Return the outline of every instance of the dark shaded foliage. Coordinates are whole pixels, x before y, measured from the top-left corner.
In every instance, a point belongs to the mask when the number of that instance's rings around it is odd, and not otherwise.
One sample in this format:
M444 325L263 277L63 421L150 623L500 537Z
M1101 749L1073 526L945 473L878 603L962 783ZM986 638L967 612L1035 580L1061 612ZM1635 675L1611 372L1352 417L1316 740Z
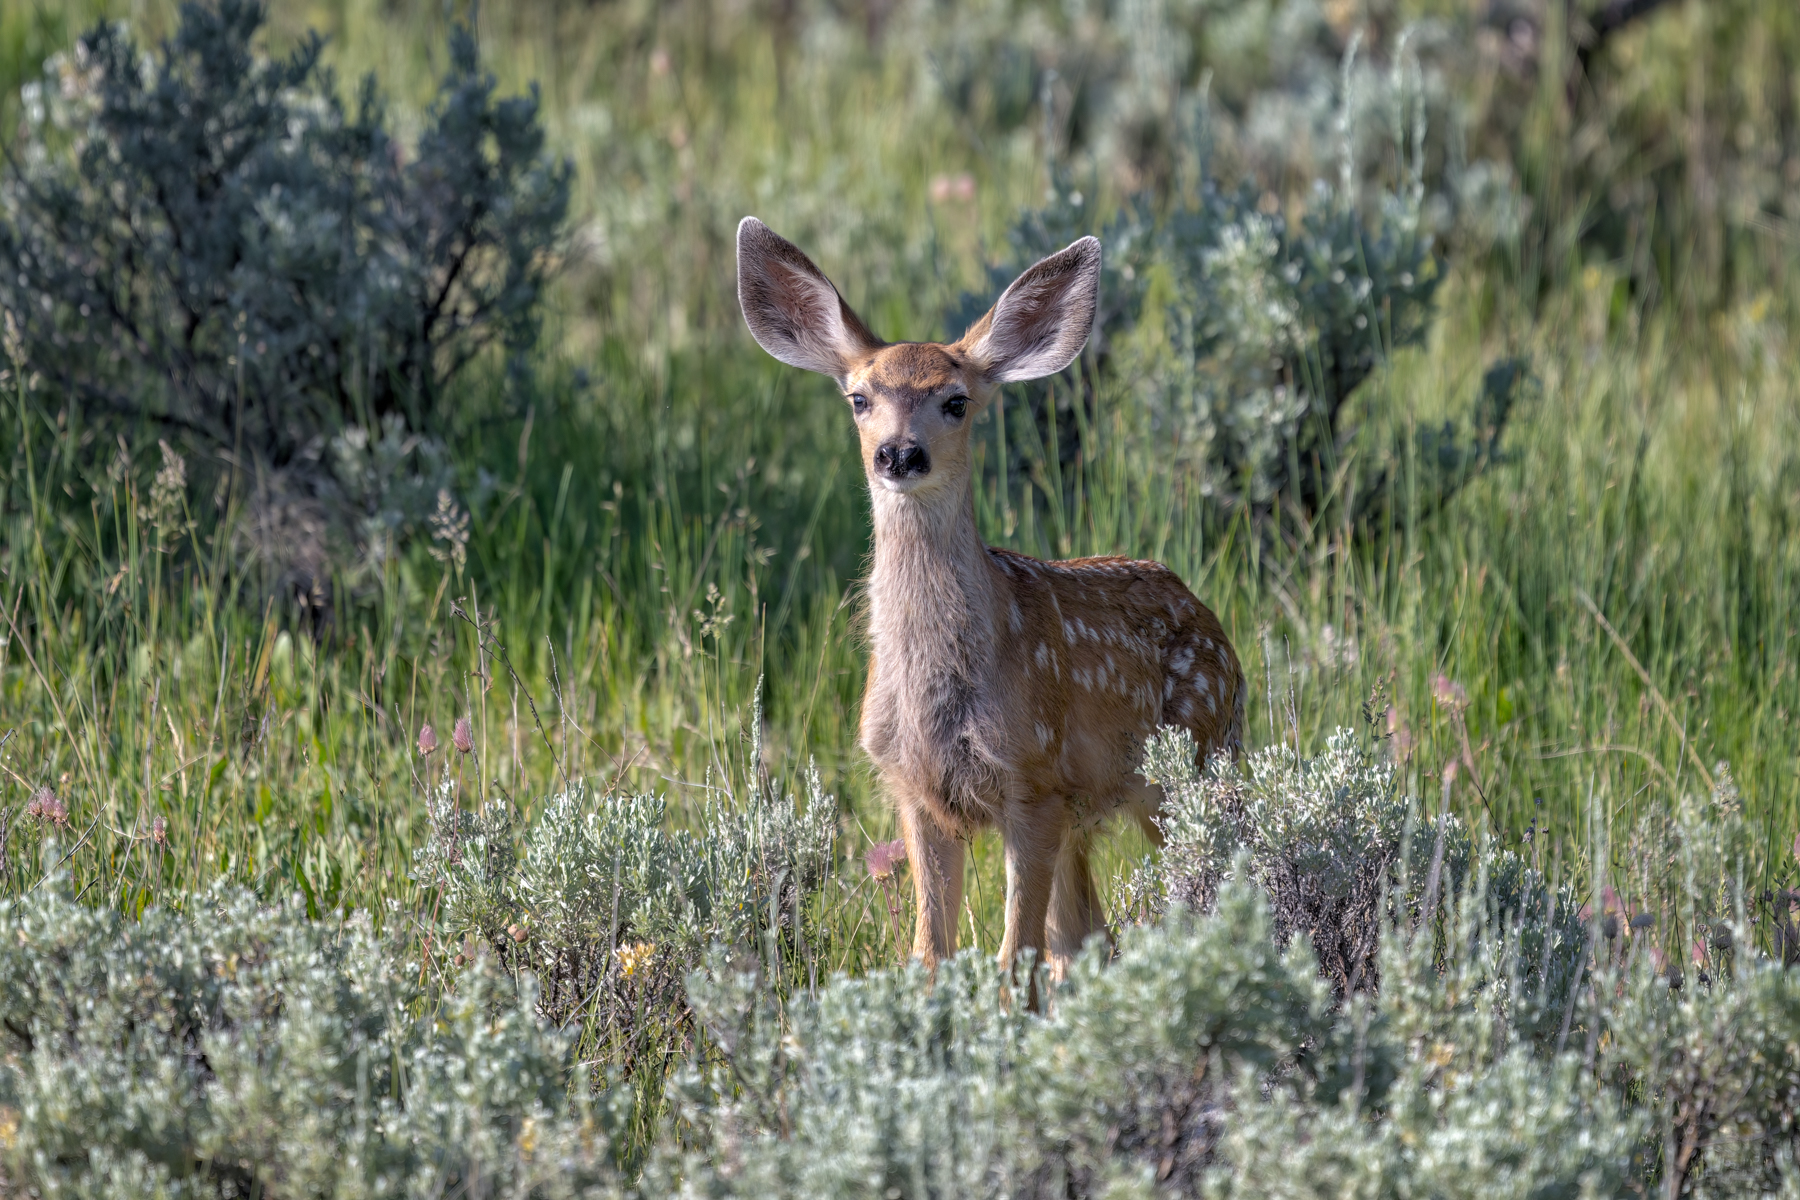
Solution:
M275 465L320 456L326 439L349 424L372 428L398 414L415 430L431 427L449 381L490 346L501 348L521 372L538 333L538 310L568 208L570 167L546 156L536 94L499 99L466 28L453 32L448 69L414 154L396 142L373 76L359 86L353 109L342 100L315 33L286 58L266 59L255 48L266 10L251 0L184 5L178 31L147 58L121 26L97 25L60 67L61 86L8 161L0 198L0 303L18 316L30 366L91 409L180 430L190 444Z

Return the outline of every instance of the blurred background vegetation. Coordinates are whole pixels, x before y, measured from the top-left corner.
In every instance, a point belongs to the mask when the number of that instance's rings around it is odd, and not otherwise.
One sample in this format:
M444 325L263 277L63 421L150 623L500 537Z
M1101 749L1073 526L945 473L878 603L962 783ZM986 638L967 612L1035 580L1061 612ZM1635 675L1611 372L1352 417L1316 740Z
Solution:
M158 57L180 18L172 4L19 1L0 12L0 97L10 230L85 230L34 262L63 286L13 280L4 447L4 871L13 890L37 878L43 841L55 838L82 894L129 912L220 875L333 912L420 903L412 860L433 830L423 793L449 767L417 746L469 716L475 761L455 773L464 807L505 799L527 823L563 777L670 796L669 823L693 823L713 790L816 766L849 859L891 830L853 741L862 659L854 628L869 525L848 422L827 383L775 365L748 339L734 302L732 230L750 212L805 247L885 338L952 338L1032 256L1093 230L1109 247L1105 321L1079 368L983 414L978 518L988 540L1045 555L1124 553L1167 560L1223 618L1254 681L1251 739L1316 744L1334 726L1372 721L1414 792L1437 792L1475 827L1572 878L1591 870L1590 832L1634 821L1728 761L1753 819L1760 877L1787 880L1800 802L1796 757L1800 379L1789 344L1800 283L1800 9L1756 0L1078 0L1074 3L799 0L462 6L378 0L276 6L243 62L299 64L255 95L287 114L266 135L318 147L317 171L359 181L323 216L356 233L293 299L266 235L299 219L280 178L244 175L234 237L262 230L205 279L125 254L158 174L92 132L107 83L77 39L113 21L114 75L218 87ZM320 403L286 433L244 440L245 321L282 303L351 346L328 370L303 338L283 379ZM132 261L144 274L106 285L157 321L209 288L202 337L127 337L81 308L98 266ZM373 251L405 243L383 300L395 346L427 338L413 375L380 367L336 304L374 295ZM419 333L407 269L427 291L470 246L469 353ZM880 892L859 874L846 964L896 955ZM982 839L967 941L998 943L998 854ZM169 117L141 126L171 136L155 154L230 155ZM415 210L455 238L406 242ZM203 222L168 261L218 245Z

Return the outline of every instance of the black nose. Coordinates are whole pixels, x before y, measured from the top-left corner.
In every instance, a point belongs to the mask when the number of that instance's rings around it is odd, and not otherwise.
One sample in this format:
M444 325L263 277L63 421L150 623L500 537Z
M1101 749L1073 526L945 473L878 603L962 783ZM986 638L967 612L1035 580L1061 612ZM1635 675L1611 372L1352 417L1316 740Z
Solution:
M878 448L874 457L876 469L894 478L903 478L916 475L921 476L928 474L930 469L929 457L924 447L914 444L887 443Z

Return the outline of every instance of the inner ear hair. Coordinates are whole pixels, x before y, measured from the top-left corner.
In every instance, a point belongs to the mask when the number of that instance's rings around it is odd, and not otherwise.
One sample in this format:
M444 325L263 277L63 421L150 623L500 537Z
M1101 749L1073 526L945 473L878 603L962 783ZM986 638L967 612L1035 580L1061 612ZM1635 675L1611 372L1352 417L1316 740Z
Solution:
M833 377L841 386L851 366L885 344L871 333L838 292L834 285L797 246L771 231L755 217L746 216L739 225L737 240L738 296L747 325L758 344L779 361Z
M955 345L977 363L991 383L1004 383L1036 379L1062 371L1080 354L1093 327L1097 303L1101 263L1101 244L1090 235L1033 265L1011 284L989 312L976 322Z

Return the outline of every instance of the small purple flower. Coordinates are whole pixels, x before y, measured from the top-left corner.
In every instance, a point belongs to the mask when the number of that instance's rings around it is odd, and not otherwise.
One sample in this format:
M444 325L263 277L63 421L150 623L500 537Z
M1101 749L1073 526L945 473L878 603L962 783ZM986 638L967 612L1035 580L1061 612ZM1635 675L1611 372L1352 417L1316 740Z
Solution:
M457 718L453 728L452 742L456 750L460 753L466 755L472 752L474 746L470 719L466 716Z
M865 863L871 876L879 880L884 880L892 875L899 865L907 860L906 848L902 838L873 845L865 852Z
M431 726L428 722L422 726L418 735L417 744L419 752L423 755L428 756L437 750L439 743Z
M150 835L152 842L157 845L166 847L168 843L167 822L163 816L159 815L153 821Z

